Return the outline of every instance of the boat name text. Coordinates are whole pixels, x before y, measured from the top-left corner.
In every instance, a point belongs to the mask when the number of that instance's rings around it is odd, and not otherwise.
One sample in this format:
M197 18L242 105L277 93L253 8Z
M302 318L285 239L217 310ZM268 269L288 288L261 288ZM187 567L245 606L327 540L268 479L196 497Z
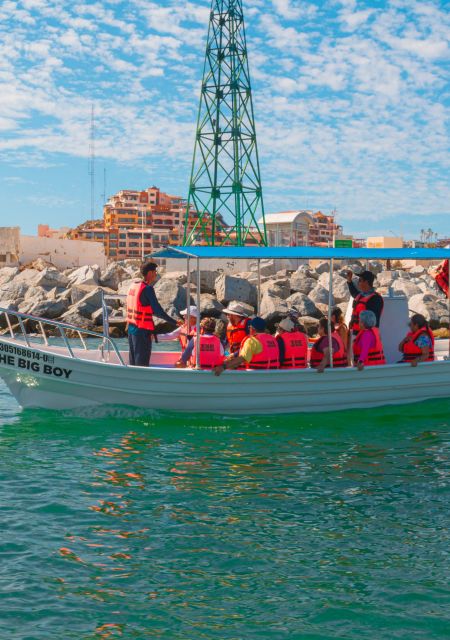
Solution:
M72 370L56 366L46 363L42 363L13 355L3 354L0 353L0 366L2 364L20 369L28 370L37 373L41 372L46 375L56 376L55 377L68 379L72 373Z

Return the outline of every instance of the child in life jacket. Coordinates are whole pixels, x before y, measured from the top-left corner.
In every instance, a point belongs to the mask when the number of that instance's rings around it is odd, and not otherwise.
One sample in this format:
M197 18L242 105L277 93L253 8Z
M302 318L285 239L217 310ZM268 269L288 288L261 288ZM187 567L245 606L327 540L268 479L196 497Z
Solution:
M200 342L199 355L199 365L201 369L211 369L221 364L224 358L224 349L219 337L215 335L216 323L215 319L211 318L204 318L200 324L200 336L193 336L182 354L180 360L174 365L178 368L197 368L197 343Z

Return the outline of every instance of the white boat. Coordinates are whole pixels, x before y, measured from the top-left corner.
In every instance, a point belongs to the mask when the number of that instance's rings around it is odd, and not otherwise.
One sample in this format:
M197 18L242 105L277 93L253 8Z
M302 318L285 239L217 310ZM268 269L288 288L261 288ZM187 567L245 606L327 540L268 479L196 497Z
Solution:
M354 368L327 369L322 375L313 370L226 371L218 378L212 372L195 369L178 369L173 366L179 354L172 352L153 352L150 368L128 366L128 353L120 350L111 338L64 324L0 308L0 313L7 319L8 335L0 335L0 374L21 407L37 407L58 410L100 405L126 405L152 410L243 415L333 411L414 403L430 399L450 398L450 361L446 347L437 349L437 360L414 367L404 364L388 364L384 366L366 367L362 372ZM30 320L41 329L42 337L39 344L26 333L24 323ZM43 326L52 326L52 333L59 332L63 345L51 345ZM96 350L87 348L84 337L100 339L101 348ZM68 330L79 335L80 347L74 347L67 337ZM195 248L199 252L205 247L191 248L195 258ZM443 257L440 252L434 258ZM357 250L360 257L363 250Z

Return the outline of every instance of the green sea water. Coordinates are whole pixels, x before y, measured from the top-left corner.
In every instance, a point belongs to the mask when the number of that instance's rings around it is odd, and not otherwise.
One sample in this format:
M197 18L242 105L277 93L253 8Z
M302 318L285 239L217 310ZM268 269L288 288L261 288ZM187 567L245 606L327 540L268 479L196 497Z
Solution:
M0 505L1 509L0 640L189 639L263 640L278 639L425 640L450 637L449 543L450 401L439 401L408 407L333 414L238 418L167 414L149 415L121 407L80 412L21 411L0 382Z

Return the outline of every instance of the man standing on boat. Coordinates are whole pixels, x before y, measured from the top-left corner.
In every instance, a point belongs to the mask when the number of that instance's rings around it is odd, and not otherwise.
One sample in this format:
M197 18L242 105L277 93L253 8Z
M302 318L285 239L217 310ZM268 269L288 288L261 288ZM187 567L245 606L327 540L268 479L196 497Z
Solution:
M384 303L382 296L376 292L373 285L375 278L375 274L365 269L358 277L358 286L353 281L353 271L347 271L347 277L348 287L351 295L354 299L352 316L350 324L350 329L355 337L360 331L359 320L359 316L361 312L366 310L371 311L375 314L377 329L380 324L380 320L383 309Z
M154 315L175 326L177 322L166 313L159 304L153 286L157 278L157 264L153 262L146 262L141 267L142 280L137 280L131 285L127 295L127 317L129 348L129 365L149 367L152 347L152 336L155 332L155 327L153 319Z

